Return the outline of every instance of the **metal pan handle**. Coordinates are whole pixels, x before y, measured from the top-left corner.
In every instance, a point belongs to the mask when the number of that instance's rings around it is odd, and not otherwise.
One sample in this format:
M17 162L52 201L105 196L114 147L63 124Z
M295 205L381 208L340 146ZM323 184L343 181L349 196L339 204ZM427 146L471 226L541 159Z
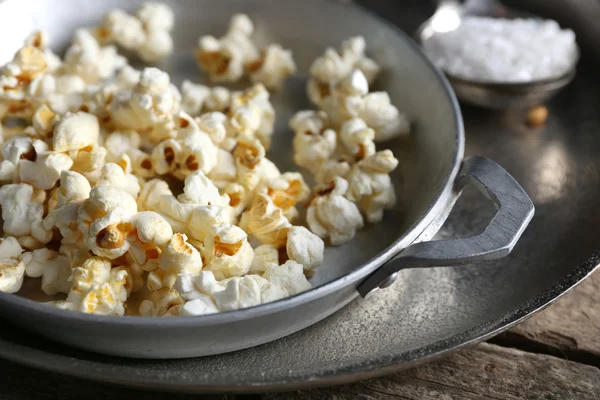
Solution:
M477 261L498 259L504 257L510 253L534 215L534 205L524 190L506 170L496 163L483 157L472 157L465 160L455 184L459 192L468 184L472 184L498 206L498 210L483 233L467 238L435 241L413 244L381 267L356 287L364 299L379 289L387 287L394 283L400 270L411 268L423 268L441 266L453 266L471 263Z

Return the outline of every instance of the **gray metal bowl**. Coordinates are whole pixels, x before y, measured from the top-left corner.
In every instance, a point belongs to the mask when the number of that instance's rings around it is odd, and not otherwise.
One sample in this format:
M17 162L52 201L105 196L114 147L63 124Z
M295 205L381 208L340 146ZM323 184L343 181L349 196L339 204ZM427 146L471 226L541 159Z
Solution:
M300 71L273 100L277 108L277 128L270 156L283 170L295 169L291 159L291 133L287 127L288 118L297 110L309 107L305 93L305 77L310 62L328 46L336 46L349 36L360 34L366 38L370 55L382 65L383 72L377 86L388 91L394 103L414 121L414 131L410 138L386 143L401 161L394 178L400 201L396 208L387 213L382 223L366 227L351 244L327 250L323 265L312 278L314 289L293 297L253 308L199 317L166 318L110 317L81 314L55 309L21 297L0 293L0 315L19 326L62 343L105 354L145 358L180 358L222 353L255 346L296 332L334 313L359 295L367 296L379 287L392 283L399 269L456 264L501 257L509 253L533 215L533 204L518 183L494 162L483 158L463 160L464 134L459 107L449 84L426 59L415 44L401 32L354 6L328 1L221 1L165 0L174 9L177 19L174 37L177 51L162 67L174 76L177 84L184 78L200 78L192 53L198 37L205 33L222 34L232 12L247 12L259 28L258 37L275 40L292 49ZM135 9L142 0L79 1L75 0L25 2L20 0L0 1L0 32L12 32L0 47L0 62L4 62L19 46L31 28L48 30L56 49L64 47L75 28L95 24L105 12L116 7ZM483 233L471 238L427 243L445 220L462 188L470 183L483 191L498 207L497 213Z

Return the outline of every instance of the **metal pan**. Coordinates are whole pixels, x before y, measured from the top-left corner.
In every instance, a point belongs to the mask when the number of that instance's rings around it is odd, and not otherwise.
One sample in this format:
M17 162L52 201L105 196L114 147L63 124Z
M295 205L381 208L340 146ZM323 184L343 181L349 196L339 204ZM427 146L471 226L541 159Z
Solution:
M199 36L206 33L221 33L233 12L247 12L256 22L259 37L275 39L293 50L300 72L306 72L310 62L328 46L336 46L349 36L360 34L366 38L370 54L382 65L384 72L377 85L389 92L394 104L408 113L415 126L411 138L387 143L401 161L394 179L401 201L395 209L387 213L383 222L366 228L350 244L327 250L323 265L312 278L314 289L291 298L248 309L199 317L168 318L108 317L65 312L16 296L0 294L0 314L18 326L71 346L106 354L145 358L181 358L230 352L268 342L300 330L334 313L359 295L365 296L394 282L398 269L458 264L508 255L533 215L533 204L519 184L499 165L480 156L463 160L464 135L460 110L448 83L405 35L355 6L327 1L219 1L166 1L174 10L178 19L174 35L176 53L163 67L179 80L198 74L191 52ZM39 1L6 0L0 3L0 27L12 33L2 47L1 57L14 52L30 29L38 27L49 32L57 48L66 45L74 28L95 24L103 13L115 7L135 9L142 0L89 2L81 0ZM478 188L498 207L496 215L482 234L467 239L427 242L442 225L463 187L470 184ZM301 76L290 81L274 99L278 111L277 131L270 157L283 169L294 169L291 159L291 135L286 126L293 111L308 107L304 90L305 79Z

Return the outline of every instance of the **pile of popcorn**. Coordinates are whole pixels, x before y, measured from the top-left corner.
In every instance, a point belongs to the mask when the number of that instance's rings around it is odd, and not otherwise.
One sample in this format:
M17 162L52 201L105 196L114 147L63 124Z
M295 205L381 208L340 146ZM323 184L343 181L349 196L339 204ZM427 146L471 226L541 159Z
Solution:
M456 29L446 32L435 32L423 42L424 50L436 65L453 76L465 79L489 82L528 82L559 77L572 70L579 57L579 53L575 38L575 33L569 29L561 29L558 23L552 20L526 19L509 19L469 16L463 19Z
M181 316L198 315L246 308L297 294L312 288L307 278L323 261L325 241L334 246L348 242L364 224L381 221L385 209L395 205L395 193L389 174L399 164L390 150L377 150L375 142L408 134L409 124L384 92L368 92L380 67L365 55L365 40L358 36L344 43L340 52L330 49L312 64L307 92L319 110L299 111L289 123L294 132L294 159L298 165L312 173L317 183L312 192L299 172L281 172L266 156L274 132L275 113L266 88L277 89L295 69L291 52L274 43L260 52L250 38L254 28L247 15L234 15L225 37L202 36L197 54L200 66L213 80L232 82L248 77L252 85L242 92L185 81L180 92L166 73L152 67L135 71L119 53L113 42L150 62L168 57L172 50L173 12L163 4L145 3L133 17L120 9L110 12L99 27L77 30L63 60L49 50L47 37L42 31L32 34L10 63L0 69L0 292L18 293L25 278L40 278L42 292L59 299L47 304L64 309L103 315ZM127 309L133 293L141 300L138 310ZM301 225L301 206L306 206L307 228Z

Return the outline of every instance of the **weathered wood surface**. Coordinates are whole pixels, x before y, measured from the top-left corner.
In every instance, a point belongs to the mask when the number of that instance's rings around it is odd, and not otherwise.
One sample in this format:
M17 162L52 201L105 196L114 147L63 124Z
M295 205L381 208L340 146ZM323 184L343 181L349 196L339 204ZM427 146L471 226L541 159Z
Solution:
M461 399L469 400L492 399L504 400L521 399L600 399L600 370L594 367L546 355L528 353L518 350L485 343L470 349L459 352L436 363L427 364L415 369L377 379L350 385L317 390L264 395L263 400L311 400L335 398L336 400L355 399L404 399L408 400Z
M494 339L494 343L512 346L530 351L546 353L600 367L600 269L552 306L535 316L525 321L510 331Z
M100 384L36 370L0 360L0 400L45 399L131 399L188 399L233 400L238 399L259 400L366 399L553 399L600 399L600 291L600 270L552 306L505 334L492 340L495 344L482 344L421 367L380 378L354 384L323 389L288 393L240 396L205 396L179 395L148 392Z

